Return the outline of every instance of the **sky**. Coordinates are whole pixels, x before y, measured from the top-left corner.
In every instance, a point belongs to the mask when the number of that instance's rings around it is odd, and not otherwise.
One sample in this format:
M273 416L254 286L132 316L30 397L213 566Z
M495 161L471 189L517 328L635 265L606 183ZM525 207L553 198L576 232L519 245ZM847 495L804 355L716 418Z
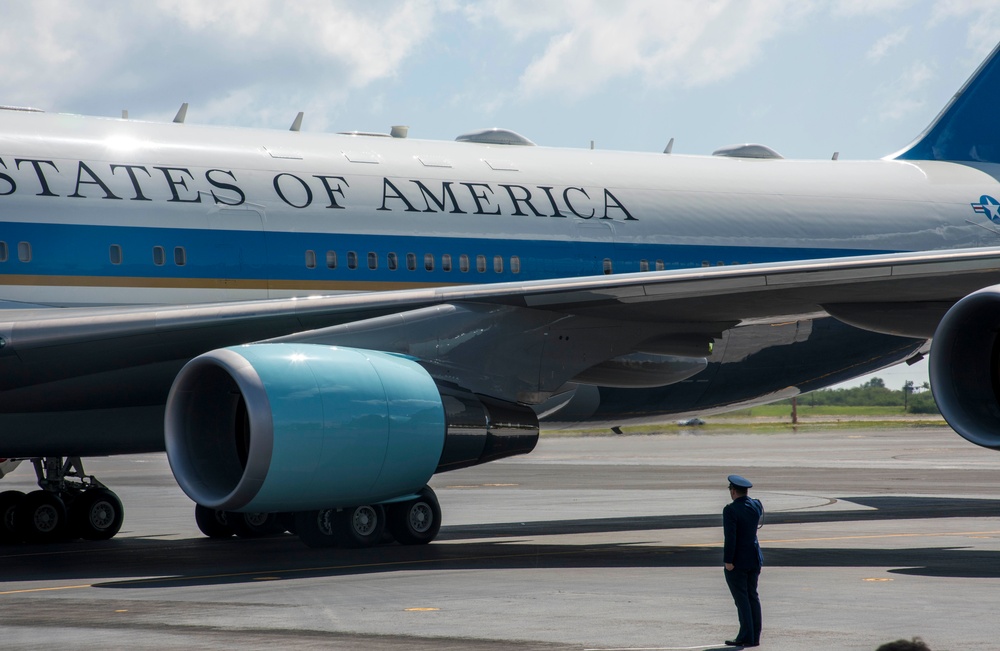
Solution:
M513 129L540 145L660 152L673 137L675 154L708 154L724 144L763 142L788 158L878 158L898 151L919 135L1000 39L1000 3L995 0L657 0L488 0L480 2L414 0L352 2L337 0L145 0L0 0L0 104L91 115L118 116L127 108L132 119L171 120L183 101L189 103L188 123L288 129L298 111L305 111L303 131L388 131L392 125L408 125L411 138L446 139L483 127ZM926 361L897 382L926 380Z

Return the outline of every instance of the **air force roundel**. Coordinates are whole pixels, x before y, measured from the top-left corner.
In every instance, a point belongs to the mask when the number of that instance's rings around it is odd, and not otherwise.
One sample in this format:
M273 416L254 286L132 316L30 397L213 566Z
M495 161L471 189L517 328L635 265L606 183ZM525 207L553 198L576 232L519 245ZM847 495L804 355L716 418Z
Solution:
M979 203L972 203L971 205L976 213L982 213L993 222L1000 224L1000 201L988 195L984 195L979 198Z

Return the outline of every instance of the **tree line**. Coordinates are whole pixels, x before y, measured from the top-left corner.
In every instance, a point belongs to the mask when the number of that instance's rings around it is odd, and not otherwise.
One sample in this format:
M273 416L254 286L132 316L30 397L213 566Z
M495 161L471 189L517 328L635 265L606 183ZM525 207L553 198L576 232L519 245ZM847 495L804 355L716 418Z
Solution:
M798 406L891 406L902 407L906 413L925 414L939 414L940 412L931 393L929 383L925 382L920 386L916 386L913 381L906 381L902 388L894 390L887 387L882 379L875 377L860 386L851 388L821 389L798 397Z

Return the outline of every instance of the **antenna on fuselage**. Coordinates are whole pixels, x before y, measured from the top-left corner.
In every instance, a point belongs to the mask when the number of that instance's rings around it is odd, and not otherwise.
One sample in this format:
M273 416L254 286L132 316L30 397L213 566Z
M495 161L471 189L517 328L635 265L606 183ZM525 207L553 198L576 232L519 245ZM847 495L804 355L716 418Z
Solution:
M671 154L674 143L674 139L675 138L671 137L666 146L663 152L665 154Z
M837 160L839 159L839 151L837 151L833 153L832 160L836 161Z
M180 106L180 108L172 121L175 123L184 123L186 116L188 108L188 103L186 102Z
M129 119L128 110L126 109L122 109L121 114L122 119L125 120Z
M289 130L295 132L300 131L304 114L304 112L300 111L295 118Z

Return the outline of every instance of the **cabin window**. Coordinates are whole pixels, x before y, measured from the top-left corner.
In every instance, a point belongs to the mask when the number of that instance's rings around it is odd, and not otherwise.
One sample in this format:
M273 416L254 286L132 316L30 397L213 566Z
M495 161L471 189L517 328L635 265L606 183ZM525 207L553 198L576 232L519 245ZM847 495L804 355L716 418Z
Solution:
M709 267L711 266L709 261L707 260L703 260L701 264L702 267Z
M442 254L442 270L446 272L450 272L452 268L452 259L450 254Z
M605 258L603 261L603 272L605 275L609 275L613 273L613 266L612 262L610 258Z
M18 243L18 258L20 262L26 263L31 261L32 254L30 242L23 241Z
M336 251L331 250L326 252L326 266L330 269L337 269L337 255Z
M398 267L398 258L396 253L391 252L387 254L387 265L390 270L396 270Z
M657 271L661 271L665 269L664 261L659 259L655 261L655 268Z
M121 265L123 257L122 250L121 246L116 244L111 244L109 251L109 257L112 264L117 265Z
M477 255L476 262L477 260L477 270L480 274L486 272L486 259L484 255Z
M417 262L415 253L407 253L406 255L407 269L411 271L415 271L417 267Z
M356 269L358 264L356 252L352 251L347 251L347 264L348 268L352 270Z
M494 272L497 273L503 273L503 260L502 256L496 255L495 254L493 262Z
M4 241L0 241L0 262L7 262L9 254L8 249L7 243Z
M725 265L724 261L717 261L716 266L725 266Z
M368 263L368 267L371 271L377 269L378 265L378 255L374 252L369 252L367 257Z
M305 250L305 264L307 268L312 269L316 268L316 255L314 250Z
M174 247L174 261L175 265L180 266L186 266L186 251L184 247Z
M648 260L644 259L642 259L641 261L640 259L639 270L642 272L649 271L649 264Z
M425 254L424 259L424 267L426 271L433 271L435 266L435 260L433 254Z
M153 261L155 266L163 266L165 263L165 249L161 246L154 246L152 251L152 255Z
M460 271L464 273L469 271L470 267L470 263L468 255L464 254L461 254L459 260L459 265Z
M510 269L513 274L520 274L520 261L519 256L515 256L511 256L510 261Z

